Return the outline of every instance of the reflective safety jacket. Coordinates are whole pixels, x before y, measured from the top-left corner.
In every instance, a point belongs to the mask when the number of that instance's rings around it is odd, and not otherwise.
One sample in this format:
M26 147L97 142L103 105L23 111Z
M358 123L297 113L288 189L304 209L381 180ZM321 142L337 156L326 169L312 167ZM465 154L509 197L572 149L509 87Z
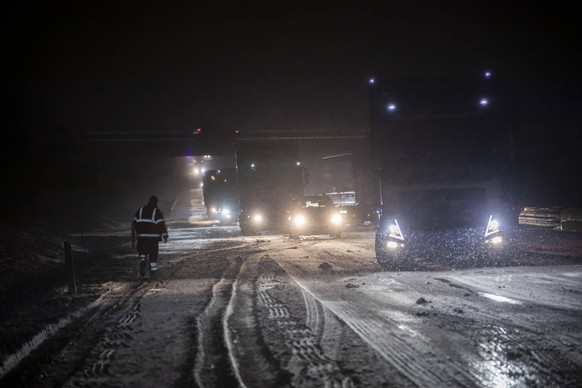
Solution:
M145 205L138 209L136 212L134 220L134 225L137 238L157 238L159 241L163 238L168 239L168 234L167 229L162 211L157 207L150 205Z

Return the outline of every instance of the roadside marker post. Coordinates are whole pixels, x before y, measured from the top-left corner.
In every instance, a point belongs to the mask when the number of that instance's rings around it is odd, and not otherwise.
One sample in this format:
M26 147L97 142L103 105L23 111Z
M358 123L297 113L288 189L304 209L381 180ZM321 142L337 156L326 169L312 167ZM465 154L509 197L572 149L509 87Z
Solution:
M66 241L64 243L65 262L65 266L67 270L69 294L72 296L76 296L77 294L76 279L75 274L74 263L72 254L72 250L70 242Z

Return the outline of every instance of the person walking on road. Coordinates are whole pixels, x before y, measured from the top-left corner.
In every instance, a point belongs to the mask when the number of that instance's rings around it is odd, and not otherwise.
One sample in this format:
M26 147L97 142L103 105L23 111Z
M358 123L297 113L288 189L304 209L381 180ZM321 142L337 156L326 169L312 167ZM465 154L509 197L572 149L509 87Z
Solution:
M150 264L150 275L155 275L157 272L157 262L159 251L159 241L167 242L169 236L162 211L157 207L158 199L154 194L149 199L148 203L137 210L133 221L135 233L137 240L136 249L137 247L140 268L139 272L141 277L145 276L146 270L146 258L149 254Z

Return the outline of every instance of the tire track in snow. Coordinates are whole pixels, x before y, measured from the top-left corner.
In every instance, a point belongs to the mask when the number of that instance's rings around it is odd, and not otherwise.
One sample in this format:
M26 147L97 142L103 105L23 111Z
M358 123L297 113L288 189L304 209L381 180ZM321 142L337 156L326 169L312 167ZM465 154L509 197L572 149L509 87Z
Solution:
M263 339L256 316L257 300L257 265L261 254L254 254L245 259L233 288L233 292L223 320L225 339L233 368L241 386L259 387L287 386L288 376L281 369L279 364L270 352ZM278 306L273 316L284 316L289 314L283 306Z
M284 256L280 257L273 258L302 289L333 313L388 362L392 365L401 373L418 386L470 386L479 385L479 381L465 371L458 365L447 360L446 354L433 347L428 343L419 342L410 329L396 321L372 309L364 308L355 303L351 303L341 298L339 287L332 287L322 281L313 281L303 276L303 271L286 261Z
M504 293L519 298L519 294L514 295L505 287L511 280L511 275L502 279L506 285L497 286L498 278L492 287L478 282L471 282L471 277L457 274L449 278L437 277L431 278L451 288L450 296L440 291L432 319L425 323L433 325L445 325L451 336L457 336L462 339L453 342L468 342L478 344L474 352L464 352L464 359L470 367L469 371L486 386L498 386L500 382L515 384L530 385L534 379L543 382L547 376L553 375L549 384L569 385L566 376L575 374L574 367L559 349L580 349L582 342L580 338L566 337L555 334L549 337L544 329L543 318L548 314L540 314L539 310L547 307L542 303L532 310L533 306L527 302L528 298L510 299L498 294L501 286ZM398 281L421 294L428 295L434 292L434 288L427 286L431 282L418 282L401 276ZM524 305L512 308L509 312L504 309L503 303ZM496 297L504 298L501 302L493 301ZM518 281L521 287L528 282ZM493 300L482 296L489 295ZM560 370L564 373L554 373ZM450 319L451 314L456 317Z
M46 341L56 334L60 330L65 328L71 324L74 320L78 319L93 310L99 308L106 298L110 291L110 290L87 306L80 309L66 317L60 320L55 324L48 325L43 329L29 341L25 344L16 353L7 356L0 368L0 380L19 365L19 363L31 354L36 349Z
M295 376L294 381L294 386L339 387L345 388L355 386L350 377L345 375L337 363L326 355L319 345L319 338L321 334L314 333L310 327L291 317L288 307L275 297L270 292L280 286L280 282L275 279L272 274L262 274L258 281L259 287L258 302L269 310L269 319L274 320L279 328L280 332L291 349L292 355L289 365ZM322 325L317 302L307 297L306 301L307 315L306 320L318 330ZM269 256L265 256L261 260L262 264L271 262L279 267Z
M105 332L100 340L92 350L89 357L85 360L83 369L71 377L64 386L69 387L83 387L102 384L105 378L115 375L110 372L109 368L117 350L122 347L129 347L133 338L132 332L141 318L141 300L150 290L146 281L139 286L137 290L115 306L115 309L108 311L105 315L111 316L115 321L114 325L106 328Z
M56 324L52 324L47 326L18 352L7 359L3 367L7 365L6 372L17 368L20 362L32 355L35 350L46 342L50 342L52 338L70 330L70 326L74 326L81 322L85 328L89 327L98 332L103 320L119 314L119 311L138 295L143 295L146 284L131 285L122 283L110 288L100 296L97 300L62 319ZM87 337L77 342L77 346L69 346L59 349L60 353L54 358L59 362L64 359L81 356L86 351L96 352L95 341L99 343L100 337ZM115 334L111 342L118 342L127 343L128 338L123 334ZM81 342L85 346L93 346L90 348L77 348ZM39 365L35 367L40 370L45 367L50 369L50 366ZM5 376L0 375L0 380Z
M241 385L240 380L232 368L228 347L225 341L226 337L224 321L225 313L232 297L233 285L241 267L241 260L238 256L231 264L221 279L213 286L211 300L204 310L197 318L198 342L198 348L193 373L196 384L200 387L207 387L236 386Z

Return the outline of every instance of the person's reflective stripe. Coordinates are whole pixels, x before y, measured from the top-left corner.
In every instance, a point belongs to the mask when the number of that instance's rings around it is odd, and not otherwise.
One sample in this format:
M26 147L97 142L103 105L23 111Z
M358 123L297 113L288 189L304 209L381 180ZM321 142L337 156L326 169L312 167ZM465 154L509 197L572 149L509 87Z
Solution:
M136 234L137 237L160 237L160 234L153 234L149 233L151 234Z
M144 261L146 260L146 256L144 255L140 255L139 258L140 261Z
M152 269L156 269L157 267L157 263L155 262L150 262L150 266Z
M148 219L137 219L136 222L139 223L152 223L156 224L158 223L154 220Z
M144 219L143 216L143 207L141 207L139 211L139 216L134 219L136 223L153 223L157 224L161 222L165 222L164 218L159 219L155 219L157 212L158 208L154 208L153 212L152 213L151 219Z

